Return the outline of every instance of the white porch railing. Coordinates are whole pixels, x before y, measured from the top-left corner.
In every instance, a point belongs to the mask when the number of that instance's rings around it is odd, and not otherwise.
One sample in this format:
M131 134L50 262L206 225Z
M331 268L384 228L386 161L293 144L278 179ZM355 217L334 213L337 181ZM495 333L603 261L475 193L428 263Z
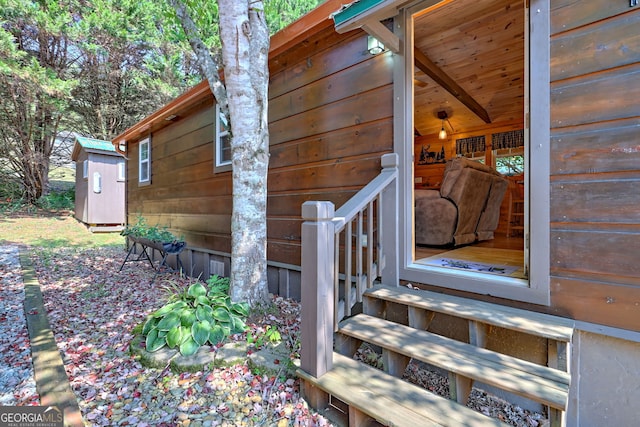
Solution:
M378 280L387 284L398 284L398 157L396 153L382 156L382 171L379 175L336 211L333 203L324 201L309 201L302 204L302 216L305 221L302 225L302 273L301 368L317 378L332 368L333 335L339 321L350 315L353 305L362 300L362 294Z

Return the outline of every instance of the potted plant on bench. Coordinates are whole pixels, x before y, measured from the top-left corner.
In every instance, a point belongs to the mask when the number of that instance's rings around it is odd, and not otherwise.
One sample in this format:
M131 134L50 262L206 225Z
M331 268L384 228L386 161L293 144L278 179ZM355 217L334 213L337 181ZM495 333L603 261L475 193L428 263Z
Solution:
M134 243L138 243L144 246L156 249L164 253L180 253L185 246L185 242L177 237L169 231L166 226L161 227L148 225L144 217L139 216L136 223L132 225L128 224L120 234L126 237Z
M183 267L179 255L185 247L186 243L168 231L166 227L149 226L144 218L139 216L137 222L132 225L128 225L120 234L124 236L132 243L119 271L122 271L125 264L129 261L148 261L156 271L151 283L153 283L157 275L164 265L172 271L176 271L166 263L168 255L176 255L176 269L182 273ZM159 266L156 268L151 257L147 251L148 247L159 251L162 257ZM143 249L137 258L130 258L136 248L136 245L140 245Z

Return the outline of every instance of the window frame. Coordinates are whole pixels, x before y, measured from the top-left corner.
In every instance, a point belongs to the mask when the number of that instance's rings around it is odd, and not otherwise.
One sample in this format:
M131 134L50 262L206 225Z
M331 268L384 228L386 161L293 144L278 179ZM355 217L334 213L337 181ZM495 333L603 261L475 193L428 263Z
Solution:
M399 61L394 73L394 151L399 154L400 164L399 187L401 199L409 202L400 204L399 208L404 226L400 228L399 244L400 268L400 279L417 283L427 283L434 286L544 305L550 305L550 118L549 114L550 102L550 5L542 0L532 0L526 10L525 51L525 158L527 174L525 184L525 194L529 195L525 202L526 220L528 228L525 232L525 259L528 258L529 280L502 277L440 268L427 268L415 263L413 189L413 146L409 147L406 141L412 141L413 129L413 39L412 18L413 14L438 1L429 0L400 10L397 20L397 32L404 40L403 61ZM532 214L528 214L530 206L536 207Z
M151 181L151 137L149 136L139 141L138 158L138 181L139 185L150 185ZM143 148L146 144L147 148L147 155L146 159L142 159ZM146 164L147 176L143 178L143 164Z
M230 133L229 130L223 130L220 119L221 115L221 110L219 104L216 104L214 109L215 119L215 131L213 148L214 152L214 173L231 171L232 167L232 159L222 161L222 151L223 149L222 144L224 140L223 137L230 137Z
M506 176L519 175L525 172L524 171L515 173L505 173L497 169L497 165L498 159L502 158L513 157L523 157L526 163L526 157L524 147L519 147L517 148L511 148L499 150L493 150L492 156L493 166L494 169Z
M89 162L88 158L83 161L83 176L82 174L83 179L88 180Z
M116 178L118 182L122 182L126 181L126 163L124 159L117 159L116 164Z

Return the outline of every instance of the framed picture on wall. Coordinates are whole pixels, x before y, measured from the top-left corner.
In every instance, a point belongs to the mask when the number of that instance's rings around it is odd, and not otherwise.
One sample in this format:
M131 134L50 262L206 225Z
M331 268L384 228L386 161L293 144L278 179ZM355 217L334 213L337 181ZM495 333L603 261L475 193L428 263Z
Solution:
M421 144L417 161L418 165L425 165L446 163L447 160L446 151L444 144L446 141L435 143L425 143Z

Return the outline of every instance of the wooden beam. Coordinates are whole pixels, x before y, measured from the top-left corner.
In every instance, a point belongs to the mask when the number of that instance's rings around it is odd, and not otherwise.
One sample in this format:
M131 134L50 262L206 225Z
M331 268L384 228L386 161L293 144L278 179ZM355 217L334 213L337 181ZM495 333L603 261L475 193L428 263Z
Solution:
M414 60L417 67L450 93L486 123L491 123L491 119L487 111L470 95L461 87L447 74L433 62L423 53L418 48L414 48Z
M400 41L398 37L391 31L379 21L375 20L370 20L363 24L362 29L375 38L382 42L384 46L390 50L395 53L400 53Z

